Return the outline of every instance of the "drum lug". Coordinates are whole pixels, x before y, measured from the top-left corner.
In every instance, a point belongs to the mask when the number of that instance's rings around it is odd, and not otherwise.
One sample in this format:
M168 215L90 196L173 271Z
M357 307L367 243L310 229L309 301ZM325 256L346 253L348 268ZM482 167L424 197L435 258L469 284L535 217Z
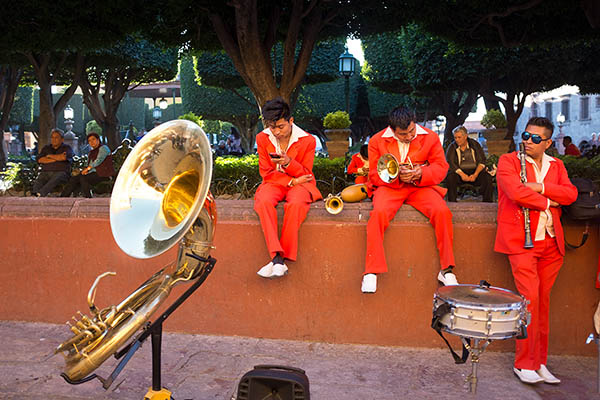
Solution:
M487 319L486 326L487 336L489 337L491 332L492 326L492 317L493 319L492 313L489 309L487 312Z

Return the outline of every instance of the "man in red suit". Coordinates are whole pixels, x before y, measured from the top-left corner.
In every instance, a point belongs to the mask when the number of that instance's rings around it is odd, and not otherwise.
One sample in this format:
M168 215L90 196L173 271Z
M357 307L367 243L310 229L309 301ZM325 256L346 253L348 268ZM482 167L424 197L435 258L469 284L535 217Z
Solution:
M288 270L284 260L296 261L298 242L298 231L308 212L311 203L323 198L316 186L312 170L315 153L316 142L313 136L305 132L293 123L289 105L280 97L266 102L262 109L263 122L267 128L256 136L259 159L259 171L263 180L256 192L254 208L259 217L269 253L272 260L257 272L261 277L272 278L284 276ZM279 202L285 200L283 225L280 240L278 236L278 228L276 207Z
M367 245L366 264L361 289L363 293L372 293L376 292L377 274L387 272L383 241L384 233L400 207L405 203L411 205L428 217L434 228L440 260L441 270L438 275L438 280L445 285L457 284L456 276L451 272L454 267L452 215L443 199L446 190L437 186L444 178L448 170L448 166L438 135L432 131L416 124L414 113L405 108L397 107L389 113L389 127L374 135L369 142L369 177L370 185L374 186L373 207L367 226ZM400 164L409 164L413 167L401 167L399 176L389 184L380 179L377 172L377 164L380 157L388 153L394 155Z
M546 366L548 349L550 292L564 259L564 234L560 219L561 212L560 205L569 205L577 199L577 189L572 185L562 162L544 153L551 145L551 138L554 127L551 121L542 117L534 117L529 120L522 138L525 146L527 181L522 184L520 177L521 165L517 152L502 155L499 160L497 172L498 192L498 226L494 251L507 254L518 291L530 302L528 308L531 314L531 322L528 327L526 339L517 340L515 356L514 371L521 381L528 383L544 382L549 383L560 383L559 379L552 375ZM531 237L534 245L531 249L524 249L525 234L523 208L529 208Z
M359 153L353 155L350 163L347 168L347 174L356 174L355 183L356 184L366 183L368 180L369 167L368 154L368 146L369 145L365 144L361 146Z

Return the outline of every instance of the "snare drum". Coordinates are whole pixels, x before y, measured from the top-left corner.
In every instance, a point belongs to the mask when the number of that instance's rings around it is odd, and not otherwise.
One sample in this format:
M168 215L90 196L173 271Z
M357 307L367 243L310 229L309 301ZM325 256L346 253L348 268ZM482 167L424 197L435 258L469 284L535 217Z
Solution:
M446 286L440 287L434 295L433 309L434 319L437 318L443 330L452 334L470 338L487 339L503 339L526 335L526 327L528 323L529 313L526 308L528 301L513 292L505 289L483 285L463 285Z

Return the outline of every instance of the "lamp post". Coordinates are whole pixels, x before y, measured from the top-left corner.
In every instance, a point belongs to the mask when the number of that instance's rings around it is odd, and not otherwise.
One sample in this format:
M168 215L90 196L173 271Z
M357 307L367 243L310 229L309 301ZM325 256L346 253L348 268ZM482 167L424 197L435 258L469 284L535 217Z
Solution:
M74 110L68 104L63 113L66 131L64 135L64 140L65 144L69 145L73 151L73 153L77 155L79 154L78 143L78 139L76 135L72 131L73 126L74 122L73 117L74 119Z
M162 110L158 106L154 108L152 113L154 120L153 124L154 124L155 127L161 124L160 120L162 116Z
M560 113L556 116L556 120L559 126L559 134L557 138L557 149L559 153L560 154L564 154L565 149L563 145L563 141L562 140L564 136L563 131L563 126L566 119L564 114Z
M345 97L346 111L349 115L349 78L354 74L355 70L355 65L356 61L353 55L349 53L347 47L344 53L338 58L339 64L339 71L340 75L344 76L345 80Z
M159 107L162 111L163 110L167 109L168 105L167 100L163 97L159 102Z

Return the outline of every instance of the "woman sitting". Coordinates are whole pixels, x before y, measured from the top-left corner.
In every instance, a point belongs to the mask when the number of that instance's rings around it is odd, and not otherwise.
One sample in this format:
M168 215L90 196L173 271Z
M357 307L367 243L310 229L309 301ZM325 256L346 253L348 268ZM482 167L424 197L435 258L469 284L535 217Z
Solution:
M87 198L92 198L91 187L103 181L109 180L115 173L113 165L112 156L109 148L105 145L100 145L100 138L98 134L94 132L90 132L87 136L87 140L91 150L88 156L88 166L81 171L78 175L73 175L65 186L60 197L69 197L73 192L77 198L80 192Z

